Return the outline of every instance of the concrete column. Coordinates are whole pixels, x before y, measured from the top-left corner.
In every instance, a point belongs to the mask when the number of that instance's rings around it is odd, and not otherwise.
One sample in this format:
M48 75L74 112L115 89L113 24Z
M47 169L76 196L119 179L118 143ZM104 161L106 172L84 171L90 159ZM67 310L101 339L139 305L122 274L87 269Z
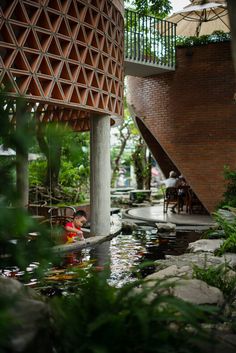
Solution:
M17 207L28 207L29 199L29 195L28 160L28 151L27 144L23 141L25 137L24 135L25 127L27 123L28 115L26 111L26 108L23 102L19 100L16 104L16 129L19 131L20 137L22 140L21 146L16 146L16 189L18 194Z
M90 196L91 218L91 226L90 230L92 236L110 235L110 173L111 175L110 166L110 118L107 116L97 116L90 119Z

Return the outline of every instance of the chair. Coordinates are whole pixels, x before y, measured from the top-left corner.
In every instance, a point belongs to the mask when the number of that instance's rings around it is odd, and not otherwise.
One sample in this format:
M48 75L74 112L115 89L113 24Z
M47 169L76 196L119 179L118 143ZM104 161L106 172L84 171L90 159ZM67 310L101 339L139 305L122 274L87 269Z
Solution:
M189 188L189 204L188 213L191 214L196 213L201 214L205 214L206 212L205 208L204 207L196 195L191 188L190 190Z
M49 218L51 227L56 226L63 226L69 221L73 220L76 210L74 207L70 206L67 206L63 207L54 207L50 208L48 212L49 214Z
M190 212L189 211L190 205L190 197L191 199L190 193L190 189L189 185L182 185L178 187L178 194L179 200L178 198L179 207L179 211L183 211L183 208L185 205L186 209L186 213Z
M41 209L42 211L44 207L47 206L47 201L39 200L41 201L36 201L30 202L27 206L29 213L33 215L38 215L40 214L41 216Z
M168 209L168 207L170 204L175 205L177 204L177 210L179 214L179 203L178 192L178 188L172 187L168 187L164 192L163 213L167 213Z

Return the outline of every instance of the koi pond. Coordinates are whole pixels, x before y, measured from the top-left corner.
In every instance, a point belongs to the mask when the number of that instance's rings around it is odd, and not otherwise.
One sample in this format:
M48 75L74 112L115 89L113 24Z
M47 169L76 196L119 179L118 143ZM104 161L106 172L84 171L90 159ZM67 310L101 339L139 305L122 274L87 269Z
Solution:
M32 287L39 291L40 293L49 297L56 295L67 295L73 293L75 287L80 285L86 277L91 271L95 271L105 275L109 284L115 287L121 287L125 284L147 275L153 273L155 268L154 261L160 259L165 259L166 255L179 255L185 252L189 243L197 240L202 236L202 231L178 231L175 233L158 233L156 228L149 226L140 226L130 234L125 234L121 233L109 241L99 244L93 248L87 248L82 250L61 255L60 265L56 267L51 267L45 275L44 281L38 283L36 279L31 278L27 285ZM15 277L20 280L23 273L16 268L4 269L3 275L11 277ZM26 270L31 274L39 264L35 262L30 264ZM148 265L141 266L144 262Z
M155 266L153 262L159 259L165 259L165 255L179 255L185 252L189 243L198 240L201 236L203 232L190 231L184 231L173 233L160 235L155 227L146 226L142 226L130 234L125 234L121 233L111 240L98 245L93 248L88 248L81 251L70 253L63 256L61 268L53 268L41 289L41 293L50 296L59 294L66 295L73 292L73 288L81 282L84 278L84 274L80 278L80 270L87 271L93 270L105 275L109 284L115 287L121 287L129 282L137 280L137 277L143 277L154 272ZM146 263L144 267L139 265Z

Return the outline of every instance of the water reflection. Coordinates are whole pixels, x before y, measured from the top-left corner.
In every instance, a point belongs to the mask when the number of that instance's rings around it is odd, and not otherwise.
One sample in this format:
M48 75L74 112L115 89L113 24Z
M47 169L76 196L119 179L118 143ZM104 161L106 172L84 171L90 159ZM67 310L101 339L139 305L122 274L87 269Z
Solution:
M168 234L159 234L155 228L151 227L142 227L130 234L120 234L109 241L103 243L93 248L88 248L78 252L68 253L61 258L61 264L56 268L52 266L47 272L42 283L38 283L34 276L34 272L40 264L34 261L27 267L26 272L32 275L27 285L40 289L41 293L48 296L72 294L85 279L91 269L99 272L106 270L107 281L111 286L120 287L129 282L136 280L138 275L143 277L155 270L155 264L149 264L147 267L138 269L140 264L147 261L154 261L160 259L164 259L166 255L179 255L185 252L189 243L194 241L200 238L201 233L195 232L180 232ZM18 267L10 267L1 271L4 276L21 279L24 274ZM83 273L81 276L81 269L83 269Z
M195 232L181 232L166 234L158 234L155 228L151 227L140 227L139 229L131 234L120 234L109 242L103 243L91 251L91 259L95 259L95 264L99 264L101 266L106 266L109 262L109 267L110 273L108 279L108 283L113 286L120 287L127 283L137 279L134 273L137 272L137 267L142 263L148 261L148 262L160 259L164 259L166 255L179 255L185 252L189 243L194 241L200 238L201 233ZM155 270L154 264L146 267L138 271L141 275L143 277Z

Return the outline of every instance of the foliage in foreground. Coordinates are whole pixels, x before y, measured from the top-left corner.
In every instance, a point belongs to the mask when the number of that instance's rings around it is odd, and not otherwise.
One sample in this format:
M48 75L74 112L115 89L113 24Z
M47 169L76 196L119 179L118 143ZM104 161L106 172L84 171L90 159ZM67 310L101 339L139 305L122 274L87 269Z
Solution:
M162 294L153 299L149 300L150 290L135 291L136 282L119 289L111 288L100 276L93 276L87 281L78 294L72 297L58 298L52 301L55 338L55 350L60 353L76 352L80 353L111 352L115 353L126 352L136 353L166 352L199 352L199 341L204 342L205 336L199 325L205 321L210 312L176 298Z

